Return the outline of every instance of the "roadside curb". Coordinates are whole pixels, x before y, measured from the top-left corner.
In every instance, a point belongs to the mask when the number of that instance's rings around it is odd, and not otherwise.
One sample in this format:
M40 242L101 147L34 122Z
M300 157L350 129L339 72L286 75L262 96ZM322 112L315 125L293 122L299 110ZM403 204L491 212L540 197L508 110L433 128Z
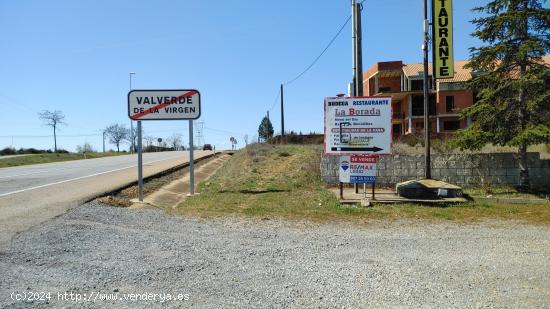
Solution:
M133 186L137 186L137 179L128 183L123 184L110 190L96 195L81 202L83 203L87 203L92 201L98 198L109 195L114 195L117 193ZM189 166L191 162L186 162L181 164L177 165L165 170L155 173L143 178L144 182L151 179L163 176L164 175L169 174L178 170ZM198 158L194 159L195 164L204 160L206 160L222 154L224 153L220 151L221 152L217 152Z

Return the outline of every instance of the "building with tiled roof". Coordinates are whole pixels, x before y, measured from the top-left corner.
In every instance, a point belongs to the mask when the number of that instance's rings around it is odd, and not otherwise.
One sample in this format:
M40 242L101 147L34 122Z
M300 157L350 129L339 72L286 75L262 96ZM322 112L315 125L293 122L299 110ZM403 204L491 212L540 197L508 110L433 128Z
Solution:
M400 61L391 61L389 62L378 62L369 68L363 77L363 93L367 96L392 96L393 117L392 121L394 138L404 135L423 132L424 126L423 73L423 63L405 64ZM457 130L471 125L471 119L461 119L459 112L475 103L473 93L465 88L464 83L472 78L472 70L464 67L469 61L454 61L455 74L453 78L437 80L435 89L430 91L429 106L430 132L441 135L451 134ZM429 84L432 89L432 66L430 62L429 67ZM543 62L550 65L550 56L544 56Z
M363 93L368 96L392 96L393 117L392 121L394 138L404 135L423 132L424 126L423 75L423 64L405 64L400 61L393 61L389 62L380 62L375 64L364 73ZM469 62L465 61L455 61L455 74L453 78L437 81L435 90L431 91L429 100L430 104L430 129L435 134L448 134L470 125L471 121L467 119L460 119L460 111L473 104L474 97L471 91L465 90L464 83L472 78L472 71L463 67ZM432 73L432 67L430 63L428 72ZM431 75L429 81L431 87L432 82Z

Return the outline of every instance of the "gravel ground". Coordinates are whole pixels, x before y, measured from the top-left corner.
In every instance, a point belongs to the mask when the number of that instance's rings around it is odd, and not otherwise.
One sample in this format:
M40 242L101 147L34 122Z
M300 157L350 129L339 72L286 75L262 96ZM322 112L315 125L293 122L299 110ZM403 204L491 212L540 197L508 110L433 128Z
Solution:
M101 205L93 202L74 209L63 215L17 236L9 246L0 250L0 307L182 307L216 308L225 307L340 307L550 307L550 227L506 222L494 222L466 225L452 223L406 222L378 222L355 226L344 223L319 224L313 223L231 218L206 220L171 216L159 210L147 209L132 210ZM11 300L11 292L20 293L27 292L49 292L52 300L28 303ZM124 300L128 293L135 293L136 298L166 293L185 298L177 301L143 300ZM93 293L115 294L119 300L76 301L76 297L103 297ZM59 293L63 295L69 300L58 299Z

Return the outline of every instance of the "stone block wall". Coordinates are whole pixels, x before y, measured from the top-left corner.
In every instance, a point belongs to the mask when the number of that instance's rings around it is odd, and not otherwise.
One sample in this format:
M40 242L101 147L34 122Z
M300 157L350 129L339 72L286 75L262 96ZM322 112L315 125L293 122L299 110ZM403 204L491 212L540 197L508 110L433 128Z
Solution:
M489 154L435 154L431 156L432 174L433 178L466 187L480 185L484 183L494 185L517 185L519 181L518 159L516 154L510 153L493 153ZM383 186L393 186L397 183L408 180L423 178L425 171L424 155L396 155L380 157L377 167L377 184ZM550 187L550 160L542 160L539 153L528 153L528 162L531 184L535 187ZM321 160L321 174L324 181L329 184L338 184L339 166L339 156L323 156Z

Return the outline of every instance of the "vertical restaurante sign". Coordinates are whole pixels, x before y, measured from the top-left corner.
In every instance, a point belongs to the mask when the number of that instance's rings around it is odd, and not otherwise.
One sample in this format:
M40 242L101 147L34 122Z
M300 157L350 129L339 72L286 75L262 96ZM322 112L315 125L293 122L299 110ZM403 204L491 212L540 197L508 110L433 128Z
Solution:
M452 0L433 0L433 16L432 20L433 24L433 53L435 78L441 79L446 78L452 78L454 75L453 40L453 29L452 6Z

